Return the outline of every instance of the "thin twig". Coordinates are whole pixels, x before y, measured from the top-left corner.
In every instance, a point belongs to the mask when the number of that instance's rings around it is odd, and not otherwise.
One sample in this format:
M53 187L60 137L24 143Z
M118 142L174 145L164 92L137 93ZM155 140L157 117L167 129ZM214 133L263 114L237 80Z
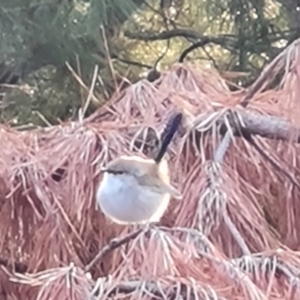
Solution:
M98 80L103 89L104 96L106 97L106 100L109 100L109 96L110 97L108 92L106 88L103 80L101 76L101 75L98 74Z
M80 62L78 54L75 55L76 61L77 71L79 75L79 77L83 78L82 77ZM82 105L83 107L84 103L84 98L82 86L80 84L79 90L80 88L80 92Z
M34 111L35 114L39 116L38 117L48 126L51 127L52 125L46 118L43 114L38 111Z
M227 131L227 132L222 140L220 144L215 152L214 157L214 161L218 163L222 163L224 157L226 152L229 147L230 146L232 137L229 131Z
M86 92L89 93L89 89L88 88L77 73L74 70L67 61L66 64L67 67L74 77ZM100 102L95 95L92 94L91 96L92 98L95 102L95 103L99 104Z
M116 238L111 240L108 244L104 246L92 260L85 268L85 272L89 272L96 262L103 259L107 254L116 249L127 243L133 239L134 239L145 229L141 228L131 233L130 233L122 238Z
M112 59L115 59L121 62L122 63L135 66L142 68L150 69L154 68L152 66L138 62L124 59L117 56L116 56Z
M108 62L112 77L115 85L115 89L118 90L117 80L116 79L115 72L112 61L110 53L107 39L104 27L105 26L101 25L100 28L104 44L105 54L106 54L106 58Z
M90 103L93 93L95 85L97 78L98 71L99 69L98 65L95 66L92 82L89 91L88 97L85 103L84 107L82 111L81 120L83 119L87 109Z
M244 255L251 255L251 252L245 242L240 233L230 218L227 212L223 215L224 221L231 233L234 238L242 250Z

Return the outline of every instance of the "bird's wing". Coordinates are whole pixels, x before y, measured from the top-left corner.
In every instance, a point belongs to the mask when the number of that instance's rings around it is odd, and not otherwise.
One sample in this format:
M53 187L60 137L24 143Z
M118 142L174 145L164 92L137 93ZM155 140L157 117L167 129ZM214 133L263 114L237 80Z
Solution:
M171 195L174 198L179 200L182 199L182 194L174 187L172 185L165 182L160 178L155 176L144 175L137 178L138 183L143 186L150 188L154 191L161 194L163 193L167 193Z

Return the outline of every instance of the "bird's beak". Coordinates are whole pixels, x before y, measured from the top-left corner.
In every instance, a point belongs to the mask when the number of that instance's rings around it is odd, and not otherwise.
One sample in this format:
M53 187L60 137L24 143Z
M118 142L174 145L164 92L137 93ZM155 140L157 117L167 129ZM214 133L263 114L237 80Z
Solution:
M101 167L100 169L100 173L104 173L108 171L109 170L105 167Z

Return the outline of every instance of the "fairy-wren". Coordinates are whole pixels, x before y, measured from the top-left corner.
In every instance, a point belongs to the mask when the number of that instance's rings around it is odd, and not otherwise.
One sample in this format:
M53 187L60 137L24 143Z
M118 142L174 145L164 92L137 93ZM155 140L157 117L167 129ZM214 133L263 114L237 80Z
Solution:
M174 135L178 129L182 118L182 114L178 113L170 119L162 135L160 148L154 159L145 159L138 156L121 156L114 159L107 164L105 168L102 168L103 178L98 188L96 195L96 200L102 211L106 216L116 223L121 224L143 224L157 222L160 220L167 208L171 197L178 199L182 198L181 193L174 187L170 184L169 173L167 162L163 157Z

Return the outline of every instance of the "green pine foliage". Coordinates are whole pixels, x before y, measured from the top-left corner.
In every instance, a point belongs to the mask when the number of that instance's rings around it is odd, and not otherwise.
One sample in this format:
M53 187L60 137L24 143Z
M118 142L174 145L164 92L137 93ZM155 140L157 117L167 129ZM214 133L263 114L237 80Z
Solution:
M0 117L0 121L12 124L26 124L30 123L45 125L45 121L32 112L37 110L51 125L63 120L76 118L85 97L78 83L66 66L67 61L78 74L88 87L91 83L95 64L99 66L99 75L102 81L97 81L95 93L102 104L115 89L115 84L125 77L133 83L147 74L161 55L163 59L156 65L162 70L169 68L190 45L206 40L208 41L187 54L184 60L190 60L213 67L222 72L244 72L244 76L234 82L239 85L247 86L259 75L263 67L300 35L300 17L297 1L291 0L162 0L33 0L0 0L0 82L3 78L2 74L8 72L20 76L21 82L26 82L36 91L32 94L25 94L17 89L6 88ZM194 37L179 35L168 38L147 39L147 35L153 37L165 32L177 30L182 29L194 32ZM97 107L93 102L88 111L93 112ZM105 40L103 36L102 25L105 31ZM125 32L131 32L130 37ZM11 83L7 80L1 83Z

